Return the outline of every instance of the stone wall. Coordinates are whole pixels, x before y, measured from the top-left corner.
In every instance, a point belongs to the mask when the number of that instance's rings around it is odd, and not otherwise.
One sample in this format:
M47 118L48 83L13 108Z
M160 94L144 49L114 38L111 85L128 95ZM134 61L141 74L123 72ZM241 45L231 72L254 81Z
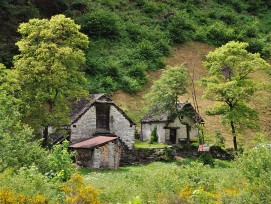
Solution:
M110 133L117 136L131 149L133 148L135 139L135 126L131 124L129 120L113 105L111 105L110 108L109 125L110 129ZM72 143L79 141L80 141L93 137L96 131L96 106L92 106L84 115L82 115L80 119L73 124L71 126L71 135L70 139Z
M141 123L141 139L144 141L149 141L152 129L156 126L157 128L158 142L163 143L165 143L165 138L166 130L164 129L165 125L165 122L153 122L149 123Z
M81 166L98 169L117 169L119 166L120 161L121 149L118 142L114 141L93 149L77 149L76 163L80 166Z
M80 119L73 124L71 126L71 132L70 141L73 143L77 141L81 141L85 139L87 139L93 136L96 130L96 110L95 106L92 106Z
M122 151L120 163L120 166L134 165L139 164L146 164L157 161L164 161L165 159L165 148L144 148L134 149L132 150L122 147ZM173 157L180 157L184 158L188 157L192 157L196 158L200 156L201 153L197 152L197 148L185 149L179 150L177 146L172 146L174 147L168 148L170 152L171 152ZM210 152L213 158L224 160L233 160L233 155L226 151L218 147L211 147L211 151Z
M120 164L120 166L134 165L137 164L146 164L157 161L161 161L164 154L165 150L164 148L147 148L131 149L133 150L122 148Z
M112 106L111 105L110 112L110 131L111 133L116 135L117 136L121 139L121 141L125 143L129 149L132 149L134 145L135 139L135 126L130 124L130 120L129 122L122 113L118 111L116 107Z

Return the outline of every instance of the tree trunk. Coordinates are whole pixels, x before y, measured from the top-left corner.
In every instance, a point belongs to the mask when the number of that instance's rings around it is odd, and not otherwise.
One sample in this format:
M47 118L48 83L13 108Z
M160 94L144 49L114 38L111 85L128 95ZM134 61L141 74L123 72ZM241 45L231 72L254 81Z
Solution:
M43 145L44 147L48 147L49 143L49 128L47 125L45 128L44 126L43 135Z
M237 144L236 133L234 123L233 121L230 122L233 139L234 149L237 153L238 147L237 149Z

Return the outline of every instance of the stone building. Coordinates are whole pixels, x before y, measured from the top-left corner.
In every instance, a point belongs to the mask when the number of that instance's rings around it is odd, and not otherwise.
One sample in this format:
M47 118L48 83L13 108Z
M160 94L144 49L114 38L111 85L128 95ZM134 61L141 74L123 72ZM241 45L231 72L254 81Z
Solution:
M172 144L176 144L184 142L189 142L198 138L198 131L195 126L198 123L204 123L203 119L198 114L190 103L178 103L178 109L177 113L171 114L170 111L161 111L158 106L153 107L151 111L141 120L141 140L150 140L151 131L155 128L157 128L158 142L161 143Z
M70 148L77 151L76 162L80 165L92 168L107 168L114 169L118 168L121 155L121 148L132 149L135 141L135 123L109 98L103 94L91 94L88 98L80 100L73 108L70 117L71 122L70 137L71 144Z

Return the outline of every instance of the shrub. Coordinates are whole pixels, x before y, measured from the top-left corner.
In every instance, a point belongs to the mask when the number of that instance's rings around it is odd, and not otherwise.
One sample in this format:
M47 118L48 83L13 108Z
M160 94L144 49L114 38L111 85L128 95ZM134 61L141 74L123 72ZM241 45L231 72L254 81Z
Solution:
M223 137L223 136L219 130L217 130L216 129L215 134L216 141L214 145L217 146L224 148L225 148L225 137Z
M71 179L62 185L61 189L65 192L66 198L66 202L70 204L79 204L77 203L83 204L87 204L91 203L92 204L98 204L100 203L98 199L98 192L90 185L85 183L83 177L79 174L73 174L71 177Z
M206 35L206 39L216 46L220 46L227 43L227 42L232 40L236 38L235 32L234 29L231 28L225 25L225 24L221 22L217 22L212 25L208 27L207 26Z
M184 12L186 11L182 11L174 14L173 17L172 17L168 19L164 22L166 29L169 33L170 39L175 43L181 43L190 40L194 38L194 35L195 29L193 25L194 23L188 13Z
M58 144L54 146L53 147L51 154L50 153L48 157L49 159L49 167L50 171L49 173L48 171L46 175L53 179L57 181L67 181L70 177L71 175L74 171L74 169L71 158L73 155L73 153L69 153L68 150L69 143L68 141L64 141L63 144Z
M151 144L155 142L158 142L157 127L158 126L154 126L152 130L151 131L150 139L151 137L150 142Z
M35 203L44 204L49 202L56 203L61 200L61 192L59 192L56 185L50 181L47 177L43 175L39 172L37 167L32 166L28 168L24 167L16 171L9 169L0 174L0 203Z
M241 172L249 181L249 185L245 187L240 195L239 199L247 203L271 203L271 197L270 193L271 189L271 179L267 179L271 177L271 149L270 144L262 143L250 150L248 150L237 160L236 165Z
M199 157L199 162L200 160L203 164L207 165L207 164L211 166L214 166L214 161L211 154L208 152L202 152Z
M92 11L86 14L79 20L81 25L82 25L82 31L92 37L98 37L111 38L115 38L119 36L121 31L120 24L120 18L113 12L105 10L99 9L98 10Z

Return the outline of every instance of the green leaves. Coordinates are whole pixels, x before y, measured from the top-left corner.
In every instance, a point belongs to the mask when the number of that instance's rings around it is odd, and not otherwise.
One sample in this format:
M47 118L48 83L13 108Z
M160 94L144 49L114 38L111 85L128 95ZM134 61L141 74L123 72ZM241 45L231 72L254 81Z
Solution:
M163 110L168 110L175 111L176 107L176 104L178 100L178 96L183 94L187 91L186 89L188 82L187 83L188 74L187 70L182 66L178 67L175 67L164 70L162 75L160 79L158 80L153 84L151 92L146 95L146 99L149 101L151 106L153 106L158 104L162 111Z
M204 97L211 100L220 102L220 104L209 110L207 113L211 115L222 115L222 122L226 124L231 124L233 137L236 136L235 128L240 131L243 127L253 128L257 128L257 121L258 117L256 112L247 105L247 103L252 97L255 92L263 88L263 84L255 81L251 78L251 74L262 69L266 71L270 68L267 62L261 58L259 54L252 54L247 51L248 44L244 43L232 41L208 54L204 63L204 66L208 69L210 76L207 78L202 79L201 83L205 88Z
M69 99L83 96L86 93L82 87L86 80L80 69L85 62L85 56L82 49L87 49L89 42L88 37L79 31L80 26L75 24L73 20L62 15L57 15L49 19L32 19L27 23L20 24L18 31L22 34L22 39L16 44L19 48L20 54L14 57L14 67L18 73L19 83L21 87L21 91L19 97L24 103L23 116L24 120L34 128L38 128L50 126L59 126L68 123L69 107Z

